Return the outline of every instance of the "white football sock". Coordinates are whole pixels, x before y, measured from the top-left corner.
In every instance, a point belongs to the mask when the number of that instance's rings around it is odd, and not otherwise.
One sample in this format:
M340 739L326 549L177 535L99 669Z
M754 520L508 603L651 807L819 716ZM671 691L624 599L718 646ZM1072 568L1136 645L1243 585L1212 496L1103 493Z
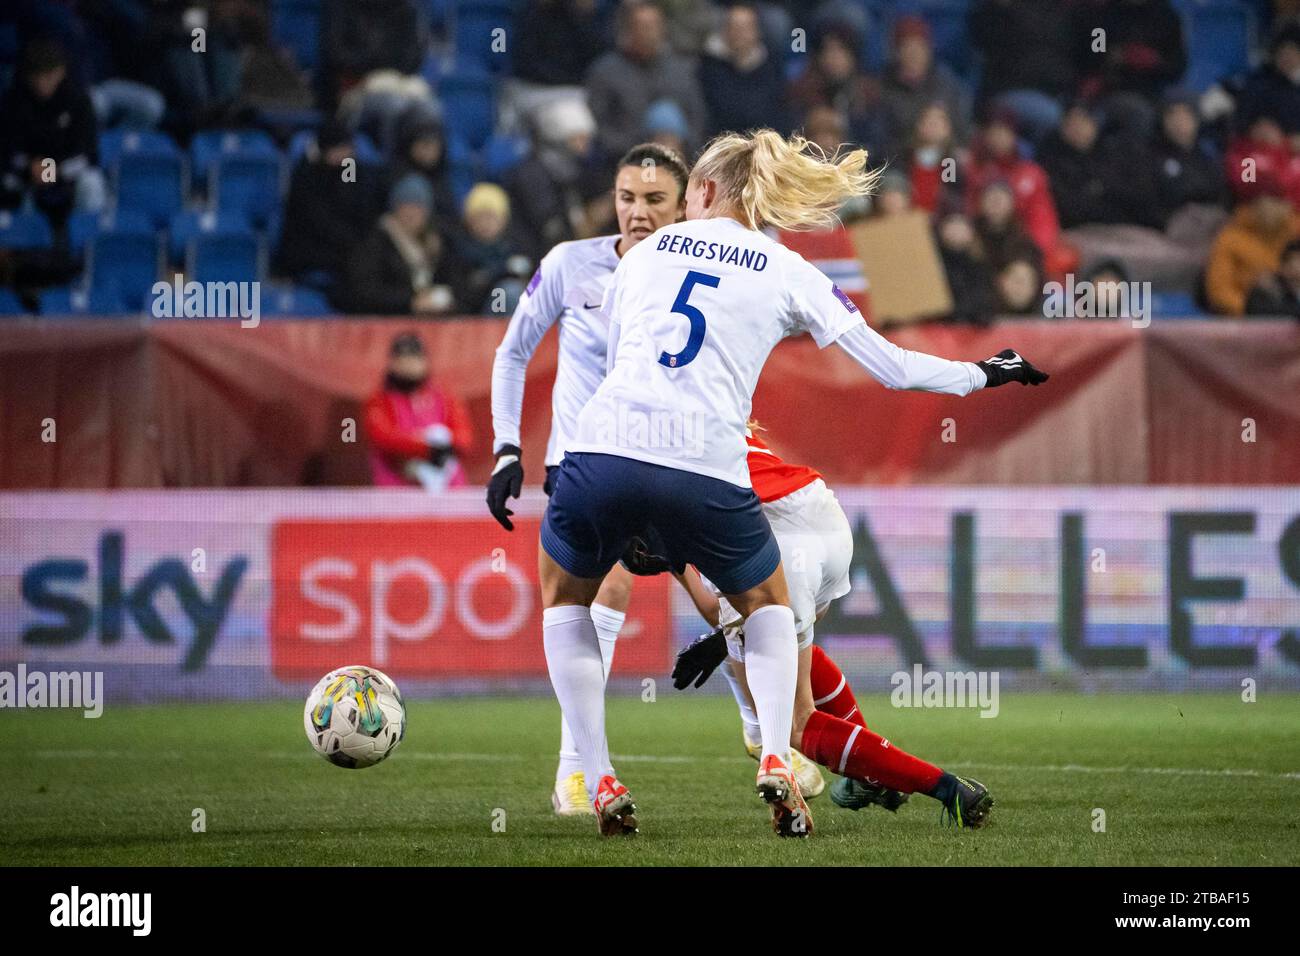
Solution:
M606 681L611 669L616 640L625 620L625 613L599 604L593 604L590 609L593 622L596 628ZM571 730L562 715L561 741L556 779L562 781L572 774L582 770L582 763Z
M722 670L731 689L739 710L746 739L752 742L758 742L761 738L761 730L758 718L750 701L744 685L732 671L732 662L729 658L722 664Z
M780 757L787 767L791 767L790 744L798 668L798 650L793 611L784 605L766 605L751 613L745 623L745 660L747 680L759 720L764 757L774 754Z
M612 772L605 741L604 714L605 669L595 628L589 608L578 605L564 605L543 610L544 648L550 677L581 762L589 797L593 795L601 777Z

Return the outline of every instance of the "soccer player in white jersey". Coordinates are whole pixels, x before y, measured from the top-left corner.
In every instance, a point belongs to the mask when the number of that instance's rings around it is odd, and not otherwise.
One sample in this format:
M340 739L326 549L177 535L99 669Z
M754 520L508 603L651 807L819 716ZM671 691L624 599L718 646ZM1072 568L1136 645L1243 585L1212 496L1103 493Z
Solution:
M645 143L630 150L620 161L613 190L619 234L561 243L544 257L514 313L495 356L492 381L495 466L486 493L491 514L508 530L513 530L506 499L519 496L522 484L520 421L527 365L550 326L559 323L559 348L556 376L552 391L552 424L545 458L547 494L551 489L553 475L575 433L577 416L605 377L609 327L600 310L601 299L620 257L660 227L681 219L688 171L682 158L664 146ZM633 577L616 564L605 577L590 609L607 678L630 598ZM552 797L553 810L560 815L592 814L579 756L568 725L562 718L560 755Z
M808 331L821 348L836 343L886 386L962 395L1010 381L1036 384L1046 377L1010 350L982 363L956 362L898 348L871 330L848 298L824 274L759 230L813 228L831 223L843 201L869 193L878 177L866 169L866 151L854 150L828 160L799 136L789 142L768 129L748 135L726 134L712 141L691 172L686 195L686 221L663 227L622 256L602 305L610 323L608 374L579 416L577 430L557 473L543 524L539 568L543 597L544 646L552 682L576 742L601 835L636 833L637 807L611 765L605 735L604 666L590 608L609 570L640 531L652 526L673 561L695 565L745 619L746 674L761 732L762 757L755 783L779 835L806 836L812 832L812 820L789 767L798 662L797 636L778 546L749 481L744 435L759 374L772 348L785 336Z

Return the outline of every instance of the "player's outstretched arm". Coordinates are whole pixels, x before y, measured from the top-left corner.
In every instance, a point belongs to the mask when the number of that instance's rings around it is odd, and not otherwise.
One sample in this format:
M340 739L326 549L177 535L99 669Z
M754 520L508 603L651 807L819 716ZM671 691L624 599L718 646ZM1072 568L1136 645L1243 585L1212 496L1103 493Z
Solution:
M870 374L888 388L918 390L963 396L984 387L994 387L1013 381L1036 385L1047 380L1048 376L1010 349L979 363L952 361L924 353L904 349L886 339L863 322L845 331L834 341Z

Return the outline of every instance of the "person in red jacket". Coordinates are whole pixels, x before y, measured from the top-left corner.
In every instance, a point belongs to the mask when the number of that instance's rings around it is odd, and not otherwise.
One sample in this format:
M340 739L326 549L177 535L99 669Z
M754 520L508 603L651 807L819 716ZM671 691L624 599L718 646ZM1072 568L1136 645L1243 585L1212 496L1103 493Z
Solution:
M1015 198L1016 219L1038 247L1043 256L1046 274L1056 278L1077 265L1078 254L1061 240L1059 219L1046 174L1040 165L1019 155L1015 119L1008 112L997 112L986 124L979 137L966 178L968 213L975 215L984 186L997 179L1009 183Z
M466 477L458 459L473 443L473 434L469 419L459 401L430 380L429 363L422 341L414 332L399 334L392 342L384 384L379 391L366 401L363 411L364 427L371 447L370 460L374 483L378 486L419 485L431 491L466 485Z

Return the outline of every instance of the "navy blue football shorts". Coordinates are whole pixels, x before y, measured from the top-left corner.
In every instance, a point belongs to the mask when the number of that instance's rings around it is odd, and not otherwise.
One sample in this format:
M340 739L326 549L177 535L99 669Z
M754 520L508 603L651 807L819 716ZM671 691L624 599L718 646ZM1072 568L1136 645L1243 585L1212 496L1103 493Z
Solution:
M632 537L651 525L659 533L673 562L693 564L725 594L741 594L772 576L780 562L780 550L755 492L726 481L618 456L593 453L567 453L552 480L551 496L541 530L541 543L547 554L569 573L581 578L602 578L623 555Z

